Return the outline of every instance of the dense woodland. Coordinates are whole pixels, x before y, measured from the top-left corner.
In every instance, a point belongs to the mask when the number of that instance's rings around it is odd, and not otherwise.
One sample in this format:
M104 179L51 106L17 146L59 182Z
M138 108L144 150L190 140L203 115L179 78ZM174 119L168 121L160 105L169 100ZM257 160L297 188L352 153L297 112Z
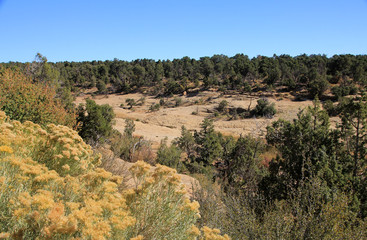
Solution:
M86 88L97 87L101 93L114 92L121 92L126 93L136 91L146 91L151 94L158 95L178 94L196 88L217 88L222 91L229 90L236 90L240 92L254 92L278 89L284 91L291 91L295 94L302 94L306 97L322 97L326 90L330 89L334 96L338 97L356 93L357 89L367 84L367 55L335 55L329 58L324 55L301 55L294 57L283 55L270 57L260 56L250 59L247 55L240 54L230 57L223 55L215 55L211 57L203 57L198 60L187 57L180 59L158 61L147 59L140 59L129 62L116 59L112 61L68 62L47 63L47 68L43 67L47 61L45 57L39 54L32 63L24 63L12 62L0 64L5 67L16 67L35 77L40 81L48 80L74 92L79 88Z
M96 150L106 142L115 155L127 161L134 161L132 154L141 151L144 160L154 165L160 164L175 168L179 172L192 175L199 180L201 186L196 186L193 197L200 205L200 218L191 218L189 226L193 221L205 230L205 226L219 229L234 239L367 239L367 96L364 92L367 81L367 56L338 55L328 58L322 55L303 55L292 57L285 55L269 57L261 56L251 59L241 54L231 57L216 55L195 60L187 57L170 61L137 60L130 62L116 60L100 62L68 62L50 63L39 53L33 63L3 63L0 68L0 106L9 118L23 122L28 120L47 128L50 123L66 125L77 130L80 136ZM72 105L73 97L80 89L96 87L100 94L141 91L152 95L170 95L210 88L220 91L234 90L238 93L257 93L265 91L289 91L297 97L314 99L314 105L300 111L297 118L292 121L278 120L268 126L265 140L254 136L242 136L238 138L223 135L214 130L213 120L207 118L202 122L200 131L190 132L182 125L181 136L171 143L162 141L155 158L149 152L149 144L134 136L134 122L127 119L124 133L113 130L113 109L107 105L98 106L93 100L87 100L86 104L78 107ZM261 100L255 108L255 113L272 110L266 100ZM329 116L337 116L341 122L334 128L330 127ZM6 140L0 137L0 157L4 159L1 147L6 145ZM0 224L0 230L7 233L9 225ZM59 109L58 114L53 119L50 112ZM50 169L54 168L43 156L43 160ZM138 228L134 233L150 234ZM140 197L140 204L150 204ZM131 201L129 207L139 209ZM129 230L126 236L136 236ZM227 108L225 102L218 109ZM164 215L169 226L169 215ZM183 229L177 229L178 234L182 234ZM191 239L187 236L178 239ZM144 197L152 197L147 193Z

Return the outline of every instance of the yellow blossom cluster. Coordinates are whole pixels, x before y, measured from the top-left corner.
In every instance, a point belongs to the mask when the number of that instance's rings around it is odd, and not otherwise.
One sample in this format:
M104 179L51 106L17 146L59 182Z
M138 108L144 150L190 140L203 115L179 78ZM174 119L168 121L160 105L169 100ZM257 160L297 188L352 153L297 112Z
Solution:
M13 149L11 147L3 145L4 146L0 146L0 152L11 153L13 153Z
M63 177L58 175L55 171L51 171L34 161L28 160L20 164L20 158L14 155L1 158L0 163L1 169L0 173L3 174L0 190L0 205L1 211L7 213L1 224L12 226L9 230L12 235L27 234L27 230L33 231L37 229L40 237L47 238L53 236L81 236L85 239L109 239L113 233L123 231L135 223L135 218L129 213L124 197L118 191L116 181L110 181L111 175L105 173L100 169L92 170L86 174L75 177L71 176ZM42 176L47 176L51 172L54 178L39 177ZM101 183L101 185L95 186L95 182ZM19 177L27 175L27 179Z
M18 156L30 157L33 159L37 159L37 162L45 164L49 169L57 171L61 176L72 175L76 175L87 172L100 164L100 157L93 153L91 147L84 142L77 132L65 126L50 124L44 129L38 125L31 122L27 121L22 124L17 121L5 121L5 117L1 117L2 120L0 126L0 152L16 151ZM1 116L5 116L2 111ZM27 148L24 147L25 144Z
M204 226L201 230L202 230L203 234L202 240L230 240L229 236L227 235L221 236L220 234L220 230L218 229L212 229L208 227Z
M0 229L5 230L0 236L4 238L35 239L67 239L71 238L90 239L119 239L127 234L129 227L135 224L136 220L130 213L127 207L125 198L118 190L118 185L122 181L121 177L116 177L102 169L95 167L99 159L74 131L66 127L51 125L44 129L37 125L30 122L21 123L16 121L7 121L4 113L0 112L1 121L0 128L0 209L2 216L0 223ZM67 151L71 154L58 159L54 156L64 153L63 151Z
M133 189L119 190L122 178L97 167L101 158L95 155L90 147L79 137L75 131L63 126L49 125L44 129L37 125L30 122L21 123L17 121L8 120L4 113L0 111L0 211L1 215L0 226L0 239L102 239L197 239L199 235L193 226L199 216L199 204L188 199L176 171L170 168L160 165L154 168L143 162L139 161L133 165L130 170L138 185ZM220 238L216 230L209 231L205 229L203 239L228 239Z
M136 236L138 237L130 238L130 240L142 240L145 238L141 235Z
M130 189L123 192L126 199L128 207L132 214L136 219L136 223L132 228L132 232L139 234L146 239L197 239L189 231L199 216L199 204L196 202L191 202L188 198L179 177L174 169L162 165L158 165L154 168L142 161L137 161L130 169L137 185L134 190Z

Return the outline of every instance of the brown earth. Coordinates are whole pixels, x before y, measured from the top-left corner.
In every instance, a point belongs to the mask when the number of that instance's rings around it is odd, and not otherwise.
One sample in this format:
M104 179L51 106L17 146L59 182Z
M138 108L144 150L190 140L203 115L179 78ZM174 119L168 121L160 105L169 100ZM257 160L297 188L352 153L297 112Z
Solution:
M169 142L180 136L181 126L185 126L188 130L200 130L200 124L205 118L213 115L213 111L223 99L229 102L229 107L241 107L247 109L251 101L251 108L256 107L256 101L261 97L246 95L222 95L218 92L204 91L194 96L179 96L182 100L182 104L177 107L162 107L156 112L149 111L149 107L153 104L159 103L159 99L151 96L146 96L140 93L120 95L122 94L99 95L93 98L88 94L78 97L75 102L77 104L85 102L85 98L91 98L98 104L109 104L113 109L116 115L114 128L123 133L126 118L134 120L136 130L134 135L138 136L142 136L147 140L152 141L153 149L156 149L162 139L167 138ZM271 119L261 118L254 118L234 120L229 121L227 117L220 117L215 119L214 124L216 130L226 135L232 135L236 137L247 134L263 137L265 133L266 126L272 122L280 118L290 120L296 118L299 110L312 105L312 101L308 100L304 101L296 101L292 100L290 95L285 93L284 95L277 94L277 97L273 96L268 98L270 102L274 102L278 113ZM129 110L125 101L130 98L137 101L145 96L145 103L141 106L135 106ZM174 97L163 99L174 106ZM126 107L120 107L121 103Z

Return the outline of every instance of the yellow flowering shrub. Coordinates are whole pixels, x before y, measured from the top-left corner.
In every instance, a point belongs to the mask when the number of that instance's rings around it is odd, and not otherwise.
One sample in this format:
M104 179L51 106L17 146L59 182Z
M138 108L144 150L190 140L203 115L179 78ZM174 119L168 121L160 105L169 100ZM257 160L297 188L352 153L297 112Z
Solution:
M208 227L204 226L202 229L203 235L202 240L228 240L230 239L228 235L221 236L220 234L220 230L218 229L212 229Z
M100 157L95 155L89 145L85 144L75 131L63 126L58 126L51 124L44 128L30 122L21 123L17 121L8 120L4 113L0 112L0 239L94 239L98 240L109 239L202 239L224 239L228 238L208 238L214 236L219 236L217 230L209 234L207 230L200 232L194 225L199 215L199 204L191 201L187 198L179 177L173 169L159 165L153 169L148 164L138 161L130 170L135 179L136 188L118 191L123 178L98 167Z
M27 121L22 124L17 121L8 121L0 125L0 149L10 147L16 152L18 156L30 157L38 162L43 164L50 169L57 171L61 176L72 175L76 175L87 172L99 164L100 158L94 154L90 146L85 143L77 133L77 132L65 126L50 124L45 128L31 122Z
M2 238L9 237L13 239L69 239L73 238L88 239L124 239L128 228L136 223L135 219L128 210L124 196L118 190L118 185L121 181L121 177L117 177L106 171L96 167L100 157L95 156L91 148L82 141L75 131L63 126L49 125L44 128L30 122L21 123L17 121L8 121L3 112L0 112L0 210L1 214L0 231Z
M132 214L136 219L136 224L131 228L129 237L141 235L146 239L196 239L189 231L199 216L199 206L197 202L191 202L185 194L184 188L180 181L180 177L176 174L176 170L170 168L162 165L158 165L154 168L142 161L137 161L130 169L133 175L136 185L135 189L130 189L124 192L128 207Z
M80 237L84 239L111 239L115 236L122 235L127 228L135 223L135 219L128 211L124 197L118 192L116 183L110 174L101 169L96 169L75 177L71 176L62 177L56 172L28 158L23 158L5 152L1 153L0 173L3 177L0 188L0 208L2 215L0 226L2 232L8 232L15 238L20 235L25 239L33 239L37 237L44 239L50 238L57 239L67 239L71 237Z

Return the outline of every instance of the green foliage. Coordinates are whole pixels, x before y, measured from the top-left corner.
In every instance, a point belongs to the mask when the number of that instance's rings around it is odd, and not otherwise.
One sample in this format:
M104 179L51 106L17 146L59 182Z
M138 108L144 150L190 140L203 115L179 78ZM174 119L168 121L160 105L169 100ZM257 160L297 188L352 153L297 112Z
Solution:
M343 123L340 125L341 133L341 137L346 144L346 154L344 162L345 167L347 167L349 171L352 171L352 176L353 188L356 199L356 201L360 201L361 207L361 215L366 218L367 214L367 205L366 203L367 195L365 191L366 186L364 182L365 170L367 166L367 162L366 158L367 152L367 96L363 95L362 97L356 98L344 99L340 105L341 112L340 116Z
M336 86L331 89L331 91L335 97L340 98L349 95L354 95L358 92L358 88L353 84L349 85L344 85Z
M119 131L114 131L110 138L111 145L111 149L114 153L117 156L127 161L131 159L132 157L132 149L134 146L139 140L139 139L133 136L133 134L135 130L135 126L134 121L130 119L126 119L125 122L125 127L124 132L122 135Z
M106 104L102 105L97 105L92 99L87 99L85 106L81 104L78 108L78 122L80 123L79 132L80 136L88 142L92 144L96 144L100 141L104 140L111 134L113 121L115 115L114 114L112 107Z
M249 93L253 92L252 91L252 88L250 84L248 82L244 82L244 92Z
M186 153L188 159L193 160L196 154L195 149L196 149L196 145L194 136L191 134L189 130L187 130L185 126L182 126L181 129L181 135L179 138L175 139L175 144Z
M126 137L131 138L133 137L133 133L135 130L135 126L134 121L130 119L126 119L125 121L125 125L124 134Z
M226 112L228 105L228 101L224 100L222 100L219 104L217 108L218 112L222 113Z
M152 104L149 108L149 111L154 112L154 111L158 111L160 108L162 106L158 103L154 104L153 102Z
M134 137L131 135L129 135L125 132L130 131L125 128L124 135L117 131L114 131L110 138L111 146L111 150L114 152L115 156L116 156L126 161L130 161L132 159L133 151L132 151L134 146L139 142L139 138Z
M141 99L140 97L136 103L137 105L142 106L146 103L145 102L146 98L145 97L141 97Z
M358 218L356 214L351 211L349 206L350 200L347 195L339 192L335 194L333 200L325 202L323 186L320 181L315 178L311 179L304 187L301 191L292 191L289 198L285 200L277 200L270 204L263 201L256 191L249 194L234 194L228 191L224 192L217 183L213 183L204 178L199 177L200 183L200 188L195 188L193 195L195 200L199 202L200 206L201 219L199 221L200 225L206 225L217 228L231 236L234 239L349 239L364 239L367 233L366 221Z
M297 189L307 183L311 177L316 177L326 183L325 196L329 195L336 188L346 187L348 183L348 176L342 174L342 165L337 155L342 153L342 149L337 137L337 133L329 128L329 119L327 113L320 109L319 103L316 101L313 107L309 107L306 111L302 111L298 114L298 118L291 122L280 120L273 122L272 126L268 127L266 138L269 144L273 145L277 148L281 155L271 161L269 169L271 174L263 181L263 187L268 191L267 195L273 198L283 198L287 196L292 189Z
M154 160L152 151L151 146L151 142L146 140L142 137L136 137L132 135L135 130L135 125L133 120L127 119L125 121L125 126L124 133L122 134L116 130L114 130L109 140L111 146L111 150L114 152L115 156L119 157L126 161L135 162L139 160L143 160L149 163L154 164Z
M186 154L186 160L184 163L187 169L192 173L204 173L212 177L216 174L215 170L215 166L223 161L224 157L228 155L234 144L234 141L232 137L224 137L219 133L214 130L213 121L208 119L204 119L201 125L201 129L198 133L196 130L193 136L183 125L181 131L181 136L172 143L176 145Z
M221 145L222 135L214 131L213 121L206 118L201 124L201 129L199 132L195 132L194 138L198 146L196 152L197 150L198 157L195 162L201 163L204 167L210 166L217 161L221 160L223 153L223 146Z
M132 109L134 105L135 107L136 103L134 99L131 99L129 98L125 100L125 101L129 107L129 109Z
M185 92L185 90L181 84L180 86L180 83L174 80L171 80L167 82L165 86L165 93L166 95L175 94L179 94L183 92L184 90Z
M98 90L99 93L105 93L107 92L107 88L105 82L101 80L98 80L96 84L96 86Z
M259 155L264 152L265 148L264 143L259 139L253 138L249 136L242 137L242 135L236 142L234 147L229 149L228 154L225 159L224 163L224 167L222 171L223 176L222 178L226 184L236 191L245 191L246 193L255 192L257 191L257 186L265 174L266 170L262 164L262 160Z
M31 79L27 77L22 73L18 71L9 69L0 69L0 109L4 111L11 119L17 120L22 122L27 121L31 121L45 126L50 123L66 125L71 127L75 127L75 114L72 104L70 103L71 99L70 92L65 92L65 98L61 101L57 99L55 89L43 83L33 83Z
M177 107L181 106L182 102L182 98L178 97L175 97L174 99L175 103L175 107Z
M327 100L323 103L323 107L330 117L331 116L335 116L337 115L339 111L338 112L338 107L334 105L334 104L331 100Z
M198 60L186 57L174 60L154 61L150 59L138 59L130 62L120 61L65 62L51 63L43 56L39 54L34 62L25 64L12 62L0 64L9 67L18 67L30 74L36 82L49 83L56 86L66 84L74 88L78 87L89 88L96 85L98 81L111 85L111 90L118 92L146 91L148 89L156 94L180 94L192 88L202 87L206 88L215 87L223 90L227 89L242 90L246 92L263 90L263 86L257 80L261 80L269 87L285 86L290 90L300 90L307 89L310 97L321 96L327 88L328 81L343 85L346 79L357 86L365 87L367 80L367 61L366 55L338 55L328 58L324 55L301 55L294 57L287 55L275 55L271 57L260 56L250 59L247 55L239 54L232 57L221 55L215 55L211 57L203 57Z
M75 104L73 103L75 99L75 98L72 93L70 89L65 87L61 89L59 94L60 96L60 100L65 109L69 112L71 112L75 111Z
M184 166L182 162L181 161L181 156L182 150L173 144L169 146L167 146L167 138L166 138L161 141L159 148L157 152L156 162L160 164L168 166L178 170L180 172L184 171Z
M325 77L319 76L317 78L309 82L308 86L307 84L308 91L311 97L315 98L316 96L321 97L328 88L329 87L329 83L326 79Z
M59 82L60 73L58 70L48 63L48 61L46 57L39 53L38 52L35 58L35 59L32 63L30 67L30 68L34 82L39 83L50 86L55 88L58 86Z
M257 104L254 110L254 115L259 116L265 116L270 118L274 116L276 113L275 105L274 103L270 103L268 99L264 98L257 100Z

